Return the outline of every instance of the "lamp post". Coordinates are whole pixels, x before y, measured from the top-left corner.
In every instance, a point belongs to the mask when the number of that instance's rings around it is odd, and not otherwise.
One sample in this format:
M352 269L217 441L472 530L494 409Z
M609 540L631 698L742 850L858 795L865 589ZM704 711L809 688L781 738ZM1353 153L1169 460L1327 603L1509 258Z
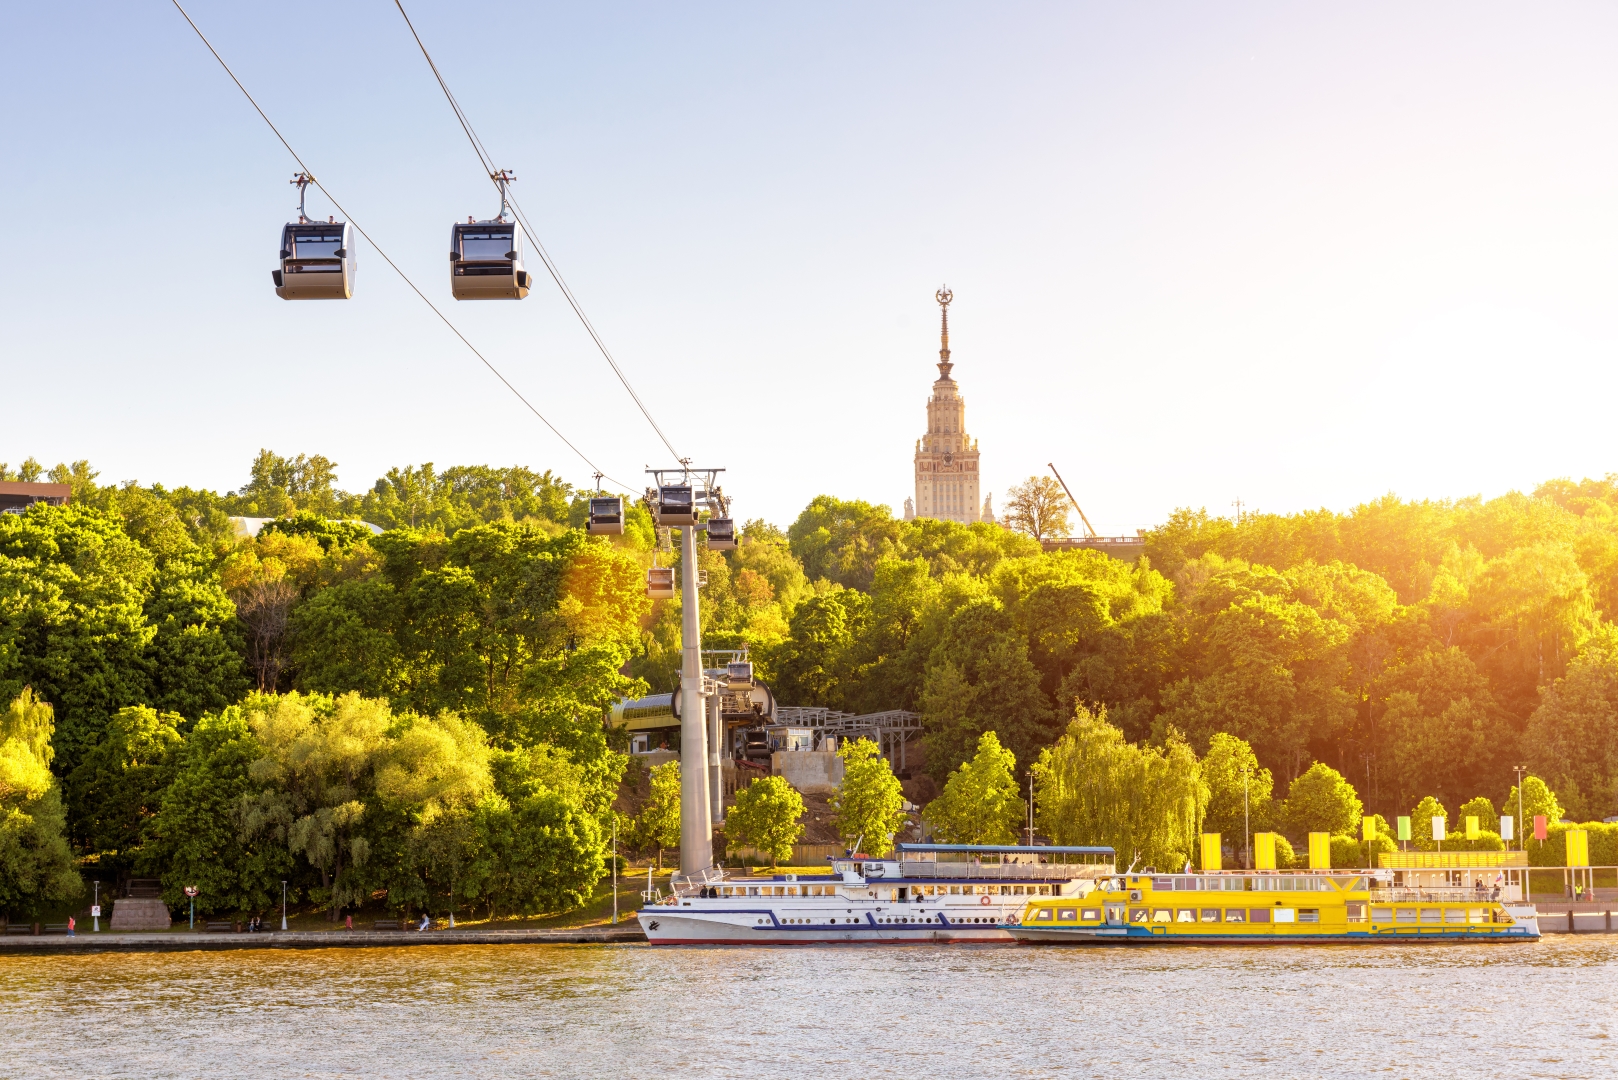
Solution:
M1526 831L1523 819L1523 780L1527 770L1525 766L1520 766L1513 767L1517 777L1518 819L1516 825L1518 836L1519 850L1526 852ZM1531 868L1525 867L1523 871L1523 901L1528 902L1531 892Z
M614 811L613 818L612 847L612 892L613 902L612 925L616 926L618 922L618 902L616 842L617 836L617 815Z
M281 882L283 893L283 909L281 921L281 930L285 932L288 928L287 923L287 882L283 879Z
M94 882L95 890L95 894L92 907L93 929L94 932L99 932L99 918L100 914L99 895L99 879Z
M195 897L198 893L198 888L193 885L184 887L184 892L190 899L189 929L194 932Z
M1249 779L1249 769L1245 764L1243 768L1244 788L1244 860L1246 869L1252 870L1252 861L1250 835Z

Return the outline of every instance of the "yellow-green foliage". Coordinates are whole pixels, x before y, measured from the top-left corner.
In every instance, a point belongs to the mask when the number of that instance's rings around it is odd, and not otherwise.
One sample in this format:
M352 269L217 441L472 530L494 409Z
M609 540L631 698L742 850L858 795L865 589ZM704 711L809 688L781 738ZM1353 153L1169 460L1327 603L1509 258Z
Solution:
M793 847L805 830L799 821L806 808L801 795L780 776L770 776L757 779L738 790L734 805L726 817L725 830L727 842L749 845L769 856L773 865L791 857Z
M1036 768L1036 816L1040 829L1057 844L1104 845L1114 847L1120 865L1138 864L1179 870L1193 856L1209 796L1196 756L1182 740L1172 736L1163 748L1129 743L1104 715L1081 707L1061 738L1042 755Z
M863 838L859 845L865 852L878 857L887 855L893 848L893 838L906 823L901 786L886 759L880 757L876 744L864 738L844 742L837 751L844 764L844 778L831 801L839 834L845 841L853 842Z
M940 840L949 843L980 844L1007 844L1015 842L1024 824L1028 807L1021 795L1014 774L1016 756L1001 746L994 732L990 731L980 737L975 756L951 773L942 794L925 808L924 819L932 826Z

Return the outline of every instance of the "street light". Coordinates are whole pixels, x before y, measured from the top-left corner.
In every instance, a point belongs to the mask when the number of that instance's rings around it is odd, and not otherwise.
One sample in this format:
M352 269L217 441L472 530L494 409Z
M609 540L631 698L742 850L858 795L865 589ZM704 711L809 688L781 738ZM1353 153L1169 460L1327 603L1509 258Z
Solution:
M190 899L190 906L189 929L194 931L195 897L198 893L198 888L194 885L190 886L186 886L183 891Z
M1524 823L1522 818L1523 810L1523 779L1528 767L1522 766L1517 766L1513 768L1517 776L1518 816L1516 827L1519 850L1526 850L1525 844Z
M93 928L93 932L99 932L99 918L100 914L99 895L99 880L94 881L95 891L95 895L92 906Z
M283 911L281 921L281 930L285 932L288 928L287 923L287 882L283 879L281 882L283 893Z

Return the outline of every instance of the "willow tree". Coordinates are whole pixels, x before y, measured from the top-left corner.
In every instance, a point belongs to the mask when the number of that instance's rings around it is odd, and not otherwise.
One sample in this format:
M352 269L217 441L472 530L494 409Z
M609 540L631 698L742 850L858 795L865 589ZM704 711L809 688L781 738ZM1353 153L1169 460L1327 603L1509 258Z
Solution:
M1039 826L1056 844L1107 845L1115 849L1119 862L1178 868L1191 859L1210 796L1197 757L1184 741L1173 731L1163 747L1132 744L1106 718L1104 710L1097 713L1081 706L1063 735L1042 753L1034 769L1036 780L1036 815Z

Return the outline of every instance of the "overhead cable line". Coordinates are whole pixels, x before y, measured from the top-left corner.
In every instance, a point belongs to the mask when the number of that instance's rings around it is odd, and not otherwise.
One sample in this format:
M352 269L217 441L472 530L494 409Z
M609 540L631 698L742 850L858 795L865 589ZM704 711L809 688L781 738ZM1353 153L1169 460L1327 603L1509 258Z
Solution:
M339 203L317 178L271 120L177 0L170 0L176 8L300 167L302 171L354 228L375 248L378 253L409 287L480 361L560 440L597 474L604 476L627 491L635 489L607 475L552 424L470 341L432 302Z
M627 378L560 273L518 202L498 180L501 171L474 130L404 9L401 0L394 1L411 32L490 180L510 204L520 223L539 254L544 265L579 320L630 396L665 446L678 461L687 461L675 449Z

